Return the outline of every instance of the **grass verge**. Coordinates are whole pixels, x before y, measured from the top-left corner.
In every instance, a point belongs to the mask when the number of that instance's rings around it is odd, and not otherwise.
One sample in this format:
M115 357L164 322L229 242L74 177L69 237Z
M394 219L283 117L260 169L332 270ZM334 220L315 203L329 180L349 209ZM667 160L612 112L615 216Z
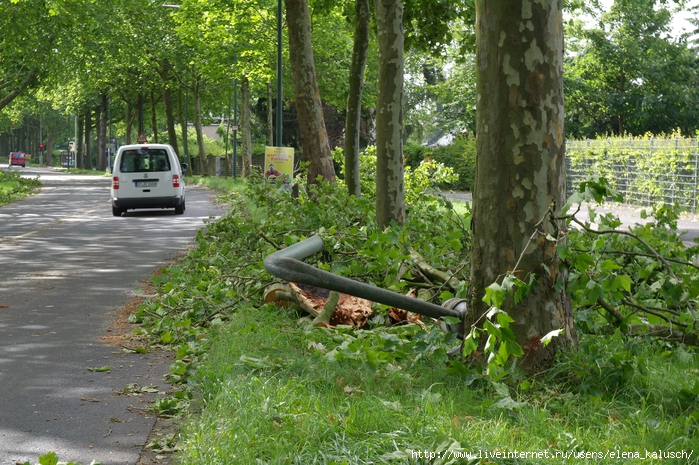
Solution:
M194 378L203 408L188 418L181 432L180 463L360 464L379 463L514 463L521 464L562 463L566 453L569 463L607 463L616 457L618 463L652 463L675 464L697 463L697 413L692 414L691 393L699 364L698 354L678 348L664 352L653 346L631 348L619 338L583 340L584 345L616 353L621 350L641 351L647 362L646 374L637 373L621 387L607 377L596 374L593 367L602 362L598 357L589 358L589 348L562 358L556 368L521 383L510 402L498 402L499 394L489 386L470 383L470 378L451 372L448 366L416 355L392 358L389 363L372 365L368 360L339 359L332 351L341 351L350 334L300 326L295 312L270 306L240 306L230 322L217 328L206 360ZM385 342L411 331L405 327L368 334L376 347L388 347Z

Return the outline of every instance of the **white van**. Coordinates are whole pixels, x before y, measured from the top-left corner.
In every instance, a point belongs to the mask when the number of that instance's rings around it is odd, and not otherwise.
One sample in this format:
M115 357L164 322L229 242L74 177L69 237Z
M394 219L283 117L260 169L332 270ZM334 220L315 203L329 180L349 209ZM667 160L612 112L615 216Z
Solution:
M172 146L164 144L149 144L127 145L120 147L115 157L112 175L111 198L113 216L120 216L129 209L160 208L174 208L176 214L183 214L185 210L185 187L183 176L187 169L187 164L180 164Z

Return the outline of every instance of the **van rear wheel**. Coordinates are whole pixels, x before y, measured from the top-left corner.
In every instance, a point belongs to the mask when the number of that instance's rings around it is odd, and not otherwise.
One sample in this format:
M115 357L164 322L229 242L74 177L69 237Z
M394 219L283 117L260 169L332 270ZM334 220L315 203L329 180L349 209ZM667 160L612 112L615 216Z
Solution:
M120 217L125 211L126 210L122 208L112 207L112 210L113 216Z
M175 214L180 215L184 213L186 206L185 207L185 202L184 199L180 205L175 207Z

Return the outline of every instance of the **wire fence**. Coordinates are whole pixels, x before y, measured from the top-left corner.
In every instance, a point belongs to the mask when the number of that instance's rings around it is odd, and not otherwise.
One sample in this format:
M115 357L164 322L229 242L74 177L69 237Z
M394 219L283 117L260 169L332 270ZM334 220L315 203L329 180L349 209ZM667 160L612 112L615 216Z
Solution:
M699 152L696 139L671 138L667 139L617 139L567 141L566 152L568 196L577 190L581 182L598 177L605 177L612 187L622 195L624 203L644 206L655 205L660 203L693 213L697 212L699 164Z

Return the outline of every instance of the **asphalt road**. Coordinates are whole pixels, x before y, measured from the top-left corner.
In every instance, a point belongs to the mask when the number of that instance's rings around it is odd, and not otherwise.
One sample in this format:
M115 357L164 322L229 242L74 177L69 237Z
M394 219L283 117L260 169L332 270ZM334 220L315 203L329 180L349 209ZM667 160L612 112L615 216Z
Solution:
M623 224L618 228L625 231L631 226L635 224L643 224L653 219L651 218L642 218L642 209L648 211L649 207L634 206L619 204L606 204L601 206L594 206L594 210L599 214L611 213L618 217L619 221ZM677 231L682 234L683 242L688 246L693 246L697 244L693 240L699 238L699 214L682 214L677 223ZM472 202L472 194L469 192L464 192L444 191L443 194L448 198L465 202ZM588 219L588 206L584 205L576 215L576 218L583 222Z
M141 452L155 423L155 417L147 412L148 405L170 388L163 380L172 361L167 353L125 354L118 345L104 343L119 309L135 295L153 272L184 251L206 218L223 214L222 207L213 204L211 194L204 190L187 188L187 209L184 215L175 215L172 210L131 211L122 217L113 217L109 200L109 177L71 176L46 170L26 168L25 175L39 175L43 185L38 195L0 208L0 465L12 465L26 461L35 464L39 455L55 451L61 461L76 461L86 465L95 459L106 465L128 465L140 463ZM136 396L126 395L125 388L135 383L141 386L156 386L159 392ZM94 371L103 367L112 367L107 371Z

